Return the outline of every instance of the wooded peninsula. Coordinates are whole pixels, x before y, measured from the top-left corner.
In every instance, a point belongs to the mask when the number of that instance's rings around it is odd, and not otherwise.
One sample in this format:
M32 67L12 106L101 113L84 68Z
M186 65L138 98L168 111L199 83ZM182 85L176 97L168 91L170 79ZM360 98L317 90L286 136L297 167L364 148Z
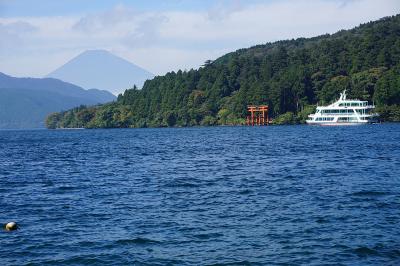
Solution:
M46 127L51 128L109 128L152 127L232 125L244 124L248 105L268 104L275 124L290 124L303 123L309 114L315 110L315 106L329 103L337 98L340 92L346 89L349 97L374 102L382 121L400 121L400 14L364 24L350 30L343 30L331 35L328 34L312 38L302 38L275 42L239 50L225 55L213 61L209 60L197 70L170 72L163 76L158 76L146 82L141 90L134 87L119 95L117 101L97 106L82 106L66 111L50 114L46 120Z

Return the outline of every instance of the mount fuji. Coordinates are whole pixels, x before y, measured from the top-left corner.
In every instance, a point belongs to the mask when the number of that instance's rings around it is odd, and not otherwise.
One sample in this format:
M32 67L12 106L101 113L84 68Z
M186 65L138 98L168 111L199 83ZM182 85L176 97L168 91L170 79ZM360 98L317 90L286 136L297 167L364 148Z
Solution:
M54 71L48 74L46 77L56 78L68 82L75 84L86 89L90 89L94 88L102 90L107 90L111 92L115 95L121 93L126 89L132 88L135 84L139 88L141 88L146 80L154 77L154 75L148 71L132 63L105 50L87 50Z

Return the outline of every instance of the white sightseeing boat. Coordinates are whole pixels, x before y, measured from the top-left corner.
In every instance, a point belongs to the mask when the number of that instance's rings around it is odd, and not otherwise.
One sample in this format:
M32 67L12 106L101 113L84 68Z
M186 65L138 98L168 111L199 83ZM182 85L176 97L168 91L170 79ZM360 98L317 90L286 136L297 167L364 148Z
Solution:
M307 124L316 125L357 125L377 122L378 113L373 113L374 105L369 105L367 101L363 101L355 99L351 100L346 99L346 89L340 95L339 100L327 106L318 106L315 114L308 115L310 119L306 120Z

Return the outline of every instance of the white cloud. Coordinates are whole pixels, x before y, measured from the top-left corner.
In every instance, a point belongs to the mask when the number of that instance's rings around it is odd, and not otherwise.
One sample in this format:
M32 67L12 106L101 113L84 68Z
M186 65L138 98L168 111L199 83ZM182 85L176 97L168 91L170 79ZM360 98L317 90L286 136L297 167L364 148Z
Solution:
M208 11L184 11L140 12L130 7L119 5L107 11L92 14L57 17L0 18L0 71L16 75L44 76L73 56L87 49L106 49L126 58L156 74L162 74L171 70L197 68L207 59L213 59L227 52L253 45L284 39L315 36L320 34L336 32L341 29L348 29L363 23L400 12L400 0L354 0L350 1L338 0L283 0L251 5L236 1L220 1ZM7 50L18 46L18 50Z
M22 34L29 33L33 32L37 30L37 27L36 27L31 24L27 22L21 21L18 21L14 22L6 24L0 24L0 27L4 30L11 34Z
M208 18L212 20L220 20L224 19L228 17L235 12L236 12L240 11L244 9L244 7L239 0L228 1L228 2L220 0L219 2L208 10Z
M7 54L11 52L15 52L24 45L26 39L29 35L37 30L36 27L27 22L21 21L14 21L16 22L4 23L0 23L0 54Z
M168 17L164 15L157 14L153 14L142 18L135 26L134 30L126 35L123 39L123 43L130 47L147 47L152 46L159 43L163 41L162 37L160 34L160 30L163 28L164 24L168 22Z
M106 30L112 30L116 28L124 27L129 26L130 23L135 22L136 16L140 14L136 12L131 8L127 7L123 5L116 5L113 9L103 12L95 14L90 14L85 16L81 18L71 27L75 30L81 31L85 33L97 33Z

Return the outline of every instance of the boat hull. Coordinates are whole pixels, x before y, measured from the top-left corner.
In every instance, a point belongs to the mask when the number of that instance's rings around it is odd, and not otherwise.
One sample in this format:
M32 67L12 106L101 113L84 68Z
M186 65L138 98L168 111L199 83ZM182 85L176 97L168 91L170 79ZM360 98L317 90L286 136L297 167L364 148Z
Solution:
M342 122L320 121L312 121L308 120L305 122L309 125L326 126L355 126L364 125L372 123L373 122L368 121L354 122Z

